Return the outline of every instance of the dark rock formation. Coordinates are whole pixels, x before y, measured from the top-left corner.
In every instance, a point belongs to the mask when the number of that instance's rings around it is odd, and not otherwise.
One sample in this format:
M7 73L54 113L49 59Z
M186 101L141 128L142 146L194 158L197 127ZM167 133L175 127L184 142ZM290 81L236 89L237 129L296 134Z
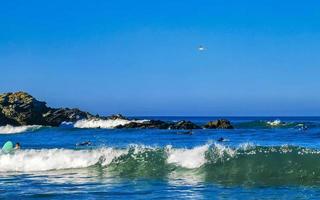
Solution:
M35 125L58 126L63 122L75 122L82 119L93 119L114 120L118 119L129 120L129 119L119 114L108 117L101 117L97 115L95 116L87 112L84 112L78 109L60 108L48 108L45 102L39 101L27 93L23 92L17 92L15 93L8 93L0 94L0 126L6 125L8 124L16 126L21 125ZM133 121L127 124L114 127L119 129L124 128L138 128L147 129L151 128L158 129L185 129L189 130L194 129L200 129L201 127L189 121L167 122L159 120L146 120L148 121L139 122ZM229 129L233 128L231 124L228 120L219 120L210 122L203 127L206 128L214 128Z
M120 114L116 114L112 115L106 118L109 119L114 120L118 119L122 119L127 120L129 119Z
M1 112L5 117L15 123L11 124L14 125L22 125L37 124L41 125L46 123L45 122L42 116L42 114L49 111L49 108L47 107L45 102L38 101L28 94L23 92L18 92L16 93L7 93L0 95L0 108Z
M47 107L45 102L38 101L33 97L27 93L23 92L18 92L14 93L6 93L0 95L0 124L21 125L43 125L58 126L64 121L69 121L74 122L80 119L92 117L90 113L83 112L77 109L56 109Z
M49 109L51 110L43 115L45 121L47 125L54 126L59 126L62 122L66 121L67 122L75 122L82 119L86 119L93 118L93 115L89 114L91 113L81 111L78 109L61 108L59 109Z
M168 129L170 125L170 124L167 123L163 121L159 120L147 120L149 121L139 122L141 123L135 122L131 122L127 124L123 125L116 126L115 128L119 129L124 128L136 128L147 129L151 128L158 129Z
M149 121L139 122L131 122L127 124L123 125L116 126L115 128L119 129L124 128L134 128L149 129L153 128L154 129L200 129L201 127L189 121L181 121L174 123L170 122L166 122L159 120L147 120Z
M0 111L0 126L4 126L8 124L14 125L18 125L18 123L16 121L8 119L8 118L4 116L6 115L3 115Z
M179 121L175 123L169 125L171 126L167 127L170 129L200 129L201 127L189 121L181 120L183 121Z
M212 121L208 122L204 127L204 128L211 129L233 129L234 127L232 126L230 121L223 119L218 119L220 120Z

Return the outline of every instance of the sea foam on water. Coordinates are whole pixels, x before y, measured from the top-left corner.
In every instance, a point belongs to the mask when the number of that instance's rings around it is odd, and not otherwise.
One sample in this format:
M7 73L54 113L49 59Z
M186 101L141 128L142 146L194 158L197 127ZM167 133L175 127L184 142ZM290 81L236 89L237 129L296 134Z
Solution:
M131 122L142 123L149 120L136 120L118 119L109 119L105 120L101 119L83 119L85 120L80 120L75 123L74 126L76 128L105 128L107 129L114 128L120 125L125 125L131 123Z

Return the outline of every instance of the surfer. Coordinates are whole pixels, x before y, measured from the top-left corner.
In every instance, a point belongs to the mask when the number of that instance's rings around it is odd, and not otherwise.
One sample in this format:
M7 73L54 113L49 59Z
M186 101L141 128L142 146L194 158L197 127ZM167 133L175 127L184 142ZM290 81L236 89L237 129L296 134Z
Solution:
M225 142L229 141L229 140L222 137L221 137L216 141L221 142Z
M86 142L77 143L76 146L90 146L92 143L89 141L84 141Z
M11 153L15 151L15 150L19 150L21 147L20 143L16 143L15 146L16 147L13 147L13 143L11 141L7 141L3 146L1 150L2 150L3 153Z
M20 143L16 143L15 146L14 150L18 150L22 148L21 147Z
M201 45L198 47L198 51L203 51L207 50L207 48Z

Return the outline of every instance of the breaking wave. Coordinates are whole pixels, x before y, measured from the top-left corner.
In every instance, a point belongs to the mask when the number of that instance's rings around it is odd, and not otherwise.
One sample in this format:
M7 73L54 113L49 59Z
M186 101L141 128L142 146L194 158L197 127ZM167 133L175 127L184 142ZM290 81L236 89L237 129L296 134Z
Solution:
M19 126L15 126L7 125L5 126L0 126L0 134L13 134L20 133L24 132L37 130L43 127L39 125L31 125Z
M39 171L65 169L78 168L86 168L98 164L102 166L108 166L113 164L117 164L117 166L121 163L127 162L132 159L136 162L142 161L146 164L156 160L162 159L166 162L161 164L171 164L182 168L191 169L199 168L208 162L206 153L207 154L210 150L215 149L215 156L221 157L225 153L231 156L233 156L236 150L222 145L216 144L213 145L207 144L206 145L195 147L191 149L183 148L174 148L171 146L167 146L163 148L149 147L137 145L132 145L125 149L109 148L102 148L87 150L55 149L46 149L36 150L32 149L28 150L19 150L10 154L0 154L0 171Z
M95 150L81 150L55 149L29 150L19 150L13 153L9 154L0 154L0 172L13 171L27 172L34 171L38 171L57 170L62 169L85 168L91 166L99 162L99 160L103 157L104 161L100 164L104 165L109 164L113 158L120 155L122 151L117 151L111 148L102 148Z
M259 129L276 128L287 128L306 129L311 128L320 127L320 125L319 123L311 122L284 122L280 120L272 120L268 121L259 120L255 121L244 122L236 124L235 123L235 127L238 128L255 128Z
M129 177L154 177L163 178L179 174L178 177L189 175L200 177L202 181L208 181L226 184L270 184L274 185L281 184L299 184L312 185L320 183L320 150L294 146L276 146L272 147L256 146L252 144L243 144L237 147L230 147L219 144L204 144L206 145L195 147L190 149L184 148L175 148L168 146L161 148L134 145L124 149L108 148L103 148L88 150L55 149L29 150L20 150L11 154L0 154L0 172L27 172L83 168L100 168L107 171L107 174L111 175Z
M272 121L267 121L266 123L271 126L278 126L284 124L280 121L282 120L276 120Z
M118 119L109 119L105 120L99 119L83 119L85 120L80 120L76 122L73 126L76 128L107 128L105 129L115 128L116 126L129 124L129 123L133 122L142 123L149 120L136 120Z

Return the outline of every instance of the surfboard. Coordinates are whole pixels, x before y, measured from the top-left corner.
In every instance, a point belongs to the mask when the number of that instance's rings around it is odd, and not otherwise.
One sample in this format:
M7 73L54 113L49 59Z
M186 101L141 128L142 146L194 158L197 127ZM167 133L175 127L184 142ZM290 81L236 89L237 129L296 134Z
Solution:
M11 153L9 152L13 151L13 143L11 141L7 141L3 146L2 148L2 152L7 153Z

